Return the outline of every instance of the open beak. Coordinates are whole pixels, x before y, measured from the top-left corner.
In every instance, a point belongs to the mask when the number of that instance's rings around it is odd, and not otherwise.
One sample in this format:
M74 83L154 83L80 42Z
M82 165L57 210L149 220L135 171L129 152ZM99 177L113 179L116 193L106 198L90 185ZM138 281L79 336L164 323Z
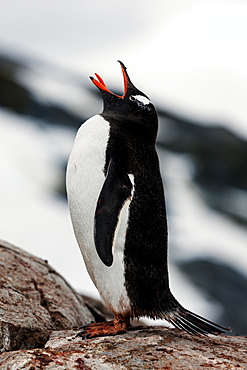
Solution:
M95 74L96 78L90 76L90 78L96 87L97 86L102 92L102 90L107 92L120 98L124 98L126 94L129 87L133 85L127 73L127 70L123 63L121 61L117 61L120 63L123 75L124 83L124 93L122 96L118 95L115 94L108 89L107 86L102 78L96 73Z

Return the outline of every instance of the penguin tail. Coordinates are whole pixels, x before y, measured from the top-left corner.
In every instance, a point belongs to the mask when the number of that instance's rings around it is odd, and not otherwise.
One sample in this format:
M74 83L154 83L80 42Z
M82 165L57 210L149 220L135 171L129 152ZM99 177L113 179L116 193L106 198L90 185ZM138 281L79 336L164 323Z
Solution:
M198 335L206 335L212 334L214 335L221 334L227 331L231 331L230 328L226 328L213 322L202 317L186 309L179 305L175 310L170 312L165 315L165 319L175 326L175 327L185 331L191 334Z

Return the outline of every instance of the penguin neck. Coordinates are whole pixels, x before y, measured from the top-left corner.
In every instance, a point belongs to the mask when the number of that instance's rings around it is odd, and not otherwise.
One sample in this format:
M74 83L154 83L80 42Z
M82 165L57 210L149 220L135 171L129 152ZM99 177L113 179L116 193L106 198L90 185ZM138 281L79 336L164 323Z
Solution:
M110 128L112 132L117 132L121 135L127 136L130 138L132 137L135 141L140 140L148 145L155 145L156 141L158 128L158 124L157 119L155 120L153 119L151 120L140 118L131 119L122 115L104 112L100 115L110 123Z

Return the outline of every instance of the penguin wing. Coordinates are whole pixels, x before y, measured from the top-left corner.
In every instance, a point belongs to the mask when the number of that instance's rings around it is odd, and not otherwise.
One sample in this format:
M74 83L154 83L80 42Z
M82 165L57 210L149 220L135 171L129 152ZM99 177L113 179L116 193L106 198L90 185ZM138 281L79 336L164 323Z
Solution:
M127 173L121 168L114 163L113 159L110 159L105 181L98 199L95 214L95 222L94 237L96 249L99 256L103 263L108 267L112 265L113 261L112 246L115 232L117 225L120 212L126 200L131 196L132 184Z

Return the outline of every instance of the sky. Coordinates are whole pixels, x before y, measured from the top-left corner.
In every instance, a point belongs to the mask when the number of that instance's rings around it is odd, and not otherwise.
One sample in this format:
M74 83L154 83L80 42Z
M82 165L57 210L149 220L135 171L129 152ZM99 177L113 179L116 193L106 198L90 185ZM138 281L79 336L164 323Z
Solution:
M247 3L243 0L134 0L127 0L123 2L112 0L84 2L80 0L67 1L63 0L21 0L0 0L0 49L24 53L34 58L39 58L82 75L82 83L89 84L83 78L96 72L102 75L112 89L122 87L122 79L117 59L123 60L135 82L155 103L193 116L214 123L226 125L239 134L247 137L247 126L246 122L247 110L246 100L247 92Z

